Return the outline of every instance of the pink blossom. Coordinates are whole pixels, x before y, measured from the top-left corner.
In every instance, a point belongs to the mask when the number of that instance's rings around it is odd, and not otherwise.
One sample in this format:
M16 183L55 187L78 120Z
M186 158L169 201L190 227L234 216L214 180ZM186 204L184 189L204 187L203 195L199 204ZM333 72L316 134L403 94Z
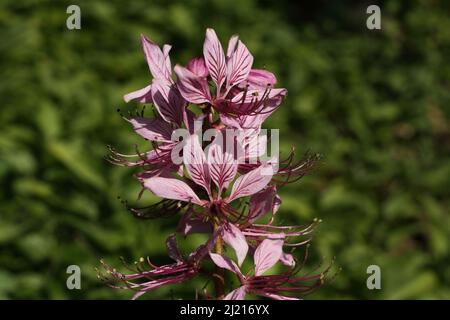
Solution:
M283 259L283 251L282 253L283 240L278 240L266 239L259 244L254 253L254 269L252 273L244 275L238 266L232 260L225 256L210 252L209 254L214 263L219 267L230 271L236 275L240 282L241 286L233 290L224 297L224 300L244 300L247 294L253 294L277 300L299 300L298 296L291 296L291 294L302 295L309 293L315 288L322 285L324 277L329 269L321 273L309 276L296 277L295 275L299 270L292 269L279 275L263 275L279 261Z
M274 89L273 86L276 82L276 78L272 73L262 70L252 69L253 57L245 45L235 34L229 41L226 56L214 29L207 29L203 50L203 59L191 60L186 68L178 65L174 67L178 80L178 86L181 94L187 101L197 104L209 104L220 112L225 114L242 115L261 114L273 112L279 105L286 94L286 89ZM211 93L206 76L210 77L215 85L214 93Z

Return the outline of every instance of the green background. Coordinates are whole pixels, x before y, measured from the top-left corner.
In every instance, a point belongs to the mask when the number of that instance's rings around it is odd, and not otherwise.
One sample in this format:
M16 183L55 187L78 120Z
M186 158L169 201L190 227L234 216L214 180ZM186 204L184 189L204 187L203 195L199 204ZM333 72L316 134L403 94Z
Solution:
M200 55L206 27L214 27L224 44L233 33L238 33L255 57L254 67L266 67L278 76L279 84L290 91L284 104L265 125L269 128L279 128L284 151L295 145L299 155L308 150L323 154L324 162L313 174L283 189L281 195L284 202L279 213L280 220L304 224L316 217L324 219L313 242L311 263L336 257L336 265L343 269L333 281L307 299L409 299L450 298L450 125L449 61L450 53L450 6L448 1L391 1L381 4L382 30L371 31L366 28L366 9L370 1L309 1L301 5L291 1L202 1L32 1L2 0L0 6L0 285L0 298L55 299L130 298L130 292L109 289L97 280L95 269L101 256L114 265L120 265L119 255L131 261L147 255L162 263L167 262L163 242L175 225L175 220L144 221L135 219L123 208L116 196L135 201L140 186L132 177L132 170L111 165L104 160L109 143L124 152L132 152L136 143L143 144L116 112L117 108L134 109L123 102L122 95L147 84L151 79L140 47L139 34L144 33L158 43L172 43L172 62L183 64L192 56ZM194 288L201 288L203 282L194 281L186 284L159 289L146 298L194 297ZM82 272L82 290L66 289L66 267L72 264L80 265ZM81 6L81 30L69 31L66 27L66 8L70 3ZM382 273L382 290L368 290L366 268L373 264L379 265ZM188 239L184 247L191 249L198 238ZM146 201L156 200L147 194Z

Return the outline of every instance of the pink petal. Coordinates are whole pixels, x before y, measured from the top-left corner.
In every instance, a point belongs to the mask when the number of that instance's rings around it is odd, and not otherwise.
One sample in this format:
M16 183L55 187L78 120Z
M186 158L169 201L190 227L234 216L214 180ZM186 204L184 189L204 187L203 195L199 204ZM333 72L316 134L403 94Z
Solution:
M239 39L238 35L233 35L230 39L228 43L227 52L227 57L226 55L227 61L232 57L232 56L236 49L237 44Z
M223 188L227 188L229 184L234 178L236 174L238 167L237 161L234 155L234 150L229 150L232 146L224 146L225 142L222 133L218 133L222 136L216 136L216 139L209 145L208 150L208 162L211 176L214 182L219 188L219 194L221 193Z
M244 277L236 263L227 257L219 254L213 253L210 252L209 254L211 258L216 265L221 268L226 269L234 273L239 276L240 279L243 279Z
M123 96L124 101L127 103L133 100L137 100L142 103L150 103L152 102L151 91L151 85L149 85L141 89L134 91Z
M176 65L174 69L178 79L177 85L180 92L183 97L188 101L195 104L200 104L210 102L211 100L208 84L205 78L202 78L196 75L187 69L180 66Z
M183 116L183 121L186 128L189 132L190 134L194 134L195 132L194 127L196 119L196 115L190 110L186 108L185 108Z
M152 85L152 96L154 104L161 117L168 122L172 122L181 125L183 118L183 114L184 108L186 104L184 100L179 93L171 83L166 80L160 79L154 79Z
M238 84L242 82L247 79L253 63L253 57L250 53L246 46L239 40L238 41L237 46L230 59L227 63L227 87L233 86Z
M204 59L210 75L216 85L217 91L217 96L219 96L220 91L221 87L225 80L227 71L226 66L225 55L221 44L214 30L209 27L206 32L206 36L203 49Z
M204 153L200 145L198 135L194 134L188 137L185 145L183 149L183 162L192 180L197 184L201 186L210 193L210 177L208 169L206 162L206 158Z
M245 237L239 228L229 222L228 224L223 227L222 237L225 243L227 244L235 250L238 261L238 265L241 266L247 254L249 248Z
M198 57L196 58L192 58L188 63L186 67L190 71L196 75L203 78L206 78L209 74L208 70L206 66L205 61L203 57Z
M283 252L280 258L280 262L287 266L292 267L296 266L295 265L295 260L292 254L285 253Z
M280 260L282 253L282 249L284 241L282 240L278 240L264 239L261 243L256 249L254 254L255 270L255 275L258 276L262 275L262 274L273 266Z
M204 201L200 200L193 190L184 182L177 179L171 178L155 177L144 180L144 186L153 192L157 196L163 198L183 201L187 202L191 202L199 205L203 205Z
M275 187L269 187L264 190L260 191L259 193L255 194L250 198L249 219L252 222L263 216L270 211L272 211L274 203L276 192Z
M276 214L278 210L281 205L282 201L279 195L277 194L276 193L272 209L273 216L274 215Z
M127 120L132 124L132 125L137 134L138 134L145 139L152 141L171 142L172 129L169 123L159 118L152 118L134 117Z
M170 62L168 59L168 53L170 49L170 46L164 46L164 52L154 43L148 38L141 34L141 39L142 45L147 61L150 71L155 79L164 79L172 83L171 73Z
M272 175L268 174L269 167L261 165L257 168L251 171L246 174L241 176L234 182L232 190L228 200L230 202L238 198L251 195L256 193L263 189L272 179Z
M260 134L260 130L249 129L245 129L244 133L247 135L244 142L242 143L244 147L244 153L245 159L255 159L260 157L266 153L267 141L267 135Z
M222 299L224 300L245 300L246 292L246 286L242 286L234 290L228 294Z
M171 63L169 53L172 47L169 45L165 44L163 47L163 53L165 57L165 64L166 68L170 74L171 76ZM173 82L172 78L170 76L170 82Z
M268 71L259 69L252 69L249 73L247 79L247 83L250 87L250 89L264 89L268 87L269 86L273 87L276 84L277 80L274 74Z

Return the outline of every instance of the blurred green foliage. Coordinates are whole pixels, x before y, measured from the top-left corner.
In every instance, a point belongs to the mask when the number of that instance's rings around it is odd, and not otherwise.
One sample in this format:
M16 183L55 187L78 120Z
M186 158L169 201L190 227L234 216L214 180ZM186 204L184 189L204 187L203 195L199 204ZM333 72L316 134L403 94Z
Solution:
M450 62L450 3L446 1L391 1L381 4L382 30L372 32L366 28L366 1L313 1L303 4L291 1L230 1L226 0L160 1L24 1L2 0L0 6L0 90L1 102L0 125L0 298L82 298L129 298L131 293L109 289L97 280L94 269L100 257L119 266L119 255L131 261L147 255L166 262L164 240L173 229L175 220L145 221L137 220L127 213L116 197L135 200L140 189L130 170L112 166L103 160L109 143L124 152L132 152L139 139L116 113L117 108L127 109L121 95L148 84L150 77L139 43L139 33L144 33L159 43L173 44L172 61L185 64L189 57L201 54L205 28L213 26L224 43L234 33L238 33L255 56L255 67L265 67L277 73L280 85L288 89L290 96L265 126L281 129L281 139L285 152L294 144L301 155L308 149L325 155L324 164L310 176L282 190L283 203L279 215L282 220L306 223L316 217L324 219L311 248L314 256L328 261L334 256L342 270L333 282L314 293L308 298L379 299L450 298L450 93L449 88ZM194 297L193 289L202 287L202 282L192 281L186 284L157 290L147 298ZM82 267L82 290L66 290L66 267L72 263ZM366 288L366 267L372 264L380 265L382 273L382 289L371 291ZM66 27L66 9L69 4L79 4L82 14L82 29L70 31ZM200 238L188 239L187 248Z

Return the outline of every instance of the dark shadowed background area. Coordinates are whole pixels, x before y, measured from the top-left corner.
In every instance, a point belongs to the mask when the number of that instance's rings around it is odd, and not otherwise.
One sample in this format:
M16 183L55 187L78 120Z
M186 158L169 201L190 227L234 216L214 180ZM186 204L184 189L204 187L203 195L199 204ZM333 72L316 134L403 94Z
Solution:
M371 31L366 28L366 9L370 1L312 1L302 4L291 1L202 1L32 1L2 0L0 7L0 299L56 299L131 298L131 292L110 289L98 280L94 269L102 256L111 264L120 265L119 256L132 262L147 254L159 262L166 262L164 241L174 228L175 220L137 220L128 213L117 198L136 199L140 186L132 177L133 170L113 166L104 160L109 144L124 152L133 152L135 144L144 145L115 109L132 110L137 104L125 105L122 95L148 84L151 78L140 46L139 36L142 32L159 44L172 43L171 62L185 64L189 57L201 54L205 29L213 26L225 46L232 33L238 33L255 57L254 67L269 69L277 74L280 86L287 88L289 93L284 104L264 126L279 129L283 151L295 145L299 156L308 150L322 154L325 161L312 174L282 190L283 204L277 216L283 221L306 224L316 217L324 219L312 244L310 266L321 260L327 263L334 257L341 270L335 280L308 297L312 299L407 299L450 298L450 62L450 1L391 1L381 4L382 30ZM194 297L194 288L202 288L203 282L191 282L157 290L146 298ZM66 267L73 264L80 265L82 272L82 290L66 289ZM81 30L68 31L66 9L72 3L81 7ZM382 271L381 290L367 290L367 266L377 264ZM199 239L188 237L185 247ZM156 201L148 193L144 201Z

